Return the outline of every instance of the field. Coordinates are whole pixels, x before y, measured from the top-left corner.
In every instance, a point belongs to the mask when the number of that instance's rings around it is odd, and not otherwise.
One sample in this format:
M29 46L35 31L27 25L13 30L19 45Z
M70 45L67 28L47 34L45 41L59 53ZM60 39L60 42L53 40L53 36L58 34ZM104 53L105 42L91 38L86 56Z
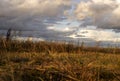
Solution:
M69 44L53 42L33 42L27 41L23 42L19 41L4 41L6 40L1 38L0 41L0 81L120 81L120 48L102 48L98 46L90 47L85 47L82 43L80 46L72 45L74 44Z

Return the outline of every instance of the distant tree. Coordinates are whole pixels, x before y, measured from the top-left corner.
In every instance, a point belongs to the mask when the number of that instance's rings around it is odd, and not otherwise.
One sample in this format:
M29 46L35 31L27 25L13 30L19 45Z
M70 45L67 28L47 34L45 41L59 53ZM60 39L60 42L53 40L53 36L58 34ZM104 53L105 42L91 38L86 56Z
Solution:
M6 35L6 41L9 41L11 38L11 33L12 29L10 28L9 28Z

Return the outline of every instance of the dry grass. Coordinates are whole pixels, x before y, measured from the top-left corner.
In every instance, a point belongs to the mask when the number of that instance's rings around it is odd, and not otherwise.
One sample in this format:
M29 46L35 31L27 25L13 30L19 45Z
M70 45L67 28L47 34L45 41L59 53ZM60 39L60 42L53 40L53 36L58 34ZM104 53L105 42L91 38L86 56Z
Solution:
M41 42L34 43L29 41L24 42L16 41L9 41L7 42L3 39L1 39L0 42L0 81L120 81L120 49L118 48L105 48L85 47L80 47L70 44L59 43Z

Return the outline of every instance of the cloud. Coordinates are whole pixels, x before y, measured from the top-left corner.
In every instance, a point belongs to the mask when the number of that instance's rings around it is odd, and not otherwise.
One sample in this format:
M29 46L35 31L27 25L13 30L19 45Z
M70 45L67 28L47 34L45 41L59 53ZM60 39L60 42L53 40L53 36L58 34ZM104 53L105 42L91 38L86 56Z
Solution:
M111 30L112 31L108 30L87 30L88 33L82 34L89 38L91 38L97 41L114 41L112 42L120 41L120 36L119 35L120 33L118 33L118 34Z
M120 42L120 33L117 33L112 30L102 29L86 28L81 28L83 29L79 29L77 32L70 35L68 37L76 39L86 39L89 40L87 39L91 40L89 39L96 41L109 41L116 42Z
M63 0L65 1L61 0L16 0L18 1L14 0L9 0L11 1L7 0L2 1L4 0L2 0L0 4L1 7L0 8L1 12L2 10L1 14L7 15L9 14L11 16L19 16L23 15L21 16L29 15L33 16L33 15L48 16L58 16L56 15L60 14L58 15L63 14L64 10L64 9L68 7L70 3L70 0ZM8 12L10 13L7 13ZM13 14L10 14L11 13Z
M119 25L120 15L120 11L119 13L120 8L120 4L119 0L0 0L0 34L5 35L8 28L12 28L14 30L19 31L20 29L21 33L21 37L29 37L39 38L39 37L45 40L76 40L80 38L80 40L89 41L94 41L93 39L95 38L99 40L98 38L101 38L98 33L97 34L94 32L100 32L98 31L89 31L78 33L80 29L79 25L94 25L100 28L105 28L109 29L111 28L119 34L120 24ZM78 22L74 17L74 14L78 20L83 20L82 22ZM108 31L107 33L101 31L101 33L107 34L111 35ZM111 38L116 35L116 32L114 36L113 34L115 33L113 33ZM75 14L73 13L74 11L75 9ZM107 40L107 35L106 38L105 40ZM116 36L118 36L119 39L119 35ZM76 2L74 3L71 2ZM78 4L77 6L75 5ZM95 34L96 36L93 35Z
M12 28L16 30L41 30L41 28L46 29L44 28L48 25L44 23L44 20L50 19L52 21L56 20L56 21L60 19L60 17L64 16L64 12L68 10L70 7L70 0L0 0L0 29L5 29Z
M82 1L78 4L76 9L75 11L76 17L78 20L82 20L84 21L83 25L92 25L96 26L100 28L111 29L120 29L120 22L119 24L120 18L120 1L118 0L89 0L85 1Z

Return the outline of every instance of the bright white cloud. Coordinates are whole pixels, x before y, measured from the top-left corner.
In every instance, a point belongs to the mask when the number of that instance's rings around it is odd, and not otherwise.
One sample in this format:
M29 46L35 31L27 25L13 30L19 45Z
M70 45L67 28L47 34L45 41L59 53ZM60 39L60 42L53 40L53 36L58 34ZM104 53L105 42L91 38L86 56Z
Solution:
M112 31L106 30L87 30L88 33L84 34L86 37L91 38L98 41L116 41L114 42L119 41L120 41L120 36L119 35L120 33L116 33Z
M69 27L64 27L64 28L53 26L54 27L49 27L46 29L59 32L69 32L73 31L73 29Z
M92 39L96 41L109 41L120 42L120 33L117 33L111 30L95 29L94 28L92 29L88 28L84 28L77 31L77 32L69 36L69 37L74 38L87 38Z
M91 24L101 28L109 28L107 29L111 28L116 29L120 29L120 22L119 24L120 18L120 1L118 0L89 0L85 2L83 1L81 1L78 5L75 11L75 12L77 19L81 20L85 20L84 26L85 25L91 25Z

